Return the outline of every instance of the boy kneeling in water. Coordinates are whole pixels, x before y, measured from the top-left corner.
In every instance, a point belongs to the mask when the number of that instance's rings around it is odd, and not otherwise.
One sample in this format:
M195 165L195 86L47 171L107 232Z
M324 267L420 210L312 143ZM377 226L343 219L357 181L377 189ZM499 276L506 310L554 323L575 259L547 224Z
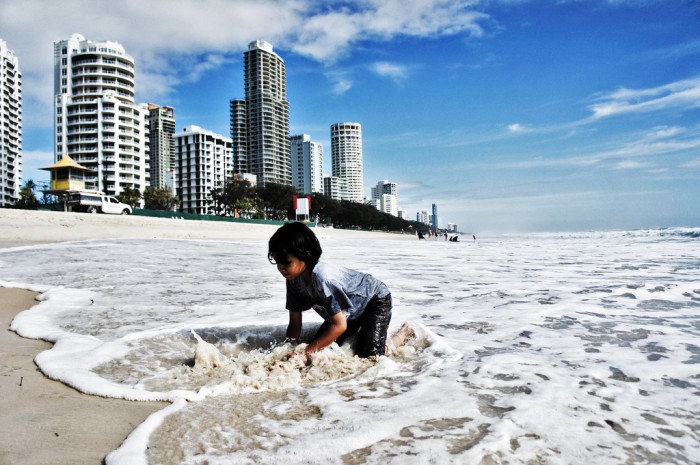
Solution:
M387 343L387 334L392 312L392 301L390 292L384 283L368 274L341 267L335 267L319 261L323 250L316 236L303 222L286 223L277 230L269 240L268 258L286 280L286 307L289 311L289 323L285 336L293 343L298 343L302 327L302 312L312 308L325 320L304 351L308 362L312 353L317 352L335 342L342 345L346 338L357 333L355 353L361 357L388 355L391 351ZM405 323L390 340L396 348L405 344L408 338L416 336L411 328Z

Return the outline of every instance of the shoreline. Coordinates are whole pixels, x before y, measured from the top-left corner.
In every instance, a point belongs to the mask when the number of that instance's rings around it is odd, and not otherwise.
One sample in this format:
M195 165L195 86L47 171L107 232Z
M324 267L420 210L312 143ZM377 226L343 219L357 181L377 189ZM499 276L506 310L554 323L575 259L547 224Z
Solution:
M87 395L61 383L47 378L34 363L34 357L39 353L52 347L51 343L41 340L24 338L8 329L12 319L20 312L28 309L35 304L37 293L23 289L0 287L0 323L4 329L0 334L0 351L2 358L0 369L0 409L3 413L3 420L0 424L0 463L19 465L102 465L107 454L118 447L134 429L153 413L167 406L168 402L138 402Z
M0 426L0 464L27 465L100 465L111 451L117 449L130 433L153 413L170 405L166 402L141 402L87 395L57 381L47 378L33 362L36 355L53 347L49 342L21 337L8 328L18 313L29 309L36 304L37 293L26 289L0 287L0 324L5 328L0 333L0 352L3 356L0 366L0 408L4 414ZM0 249L75 241L118 238L207 240L220 241L266 241L279 226L260 224L63 212L0 209ZM313 228L320 240L338 238L410 240L415 236L389 233Z

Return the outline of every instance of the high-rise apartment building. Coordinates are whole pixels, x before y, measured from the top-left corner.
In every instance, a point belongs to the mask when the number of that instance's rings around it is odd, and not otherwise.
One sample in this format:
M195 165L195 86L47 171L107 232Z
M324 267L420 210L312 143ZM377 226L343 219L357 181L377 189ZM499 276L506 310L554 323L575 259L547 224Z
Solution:
M14 52L8 49L6 42L0 39L0 207L14 205L18 199L22 181L22 156L21 152L22 132L22 107L21 76L18 59Z
M89 187L113 195L119 194L127 187L137 189L142 192L149 184L149 162L147 121L148 109L146 105L136 105L134 101L134 87L135 71L134 61L125 51L121 44L115 42L86 40L83 36L75 34L70 39L54 43L54 100L55 134L54 149L56 162L68 154L79 164L94 171L85 180Z
M322 144L312 141L309 135L304 134L292 136L290 140L292 168L292 183L298 192L306 195L316 193L323 193L323 148Z
M371 195L374 202L373 205L382 212L398 217L397 184L384 180L378 182L376 186L371 188Z
M331 124L331 145L332 167L332 175L339 178L343 181L343 188L342 199L360 203L364 201L362 143L361 126L359 123L347 122Z
M437 230L439 226L437 205L433 203L432 205L432 209L431 222L433 229Z
M249 44L248 49L244 54L245 100L237 99L230 101L231 124L231 137L233 141L234 169L237 174L251 173L257 177L257 183L263 186L268 183L292 185L292 174L289 135L289 107L286 95L286 73L284 61L274 52L271 44L259 40Z
M334 200L342 200L343 185L343 181L339 178L335 176L327 176L323 178L324 186L323 194L328 197Z
M417 213L416 221L427 225L431 225L430 217L429 213L427 209L424 209Z
M210 194L212 189L223 187L226 181L233 178L232 159L232 142L229 138L201 128L197 126L192 125L184 128L183 132L174 135L176 151L176 185L180 202L180 211L198 214L216 214L216 206L212 204Z
M150 171L150 186L158 188L165 188L168 184L167 179L168 173L175 169L175 148L174 144L175 122L174 109L167 106L163 107L153 104L148 104L149 149Z

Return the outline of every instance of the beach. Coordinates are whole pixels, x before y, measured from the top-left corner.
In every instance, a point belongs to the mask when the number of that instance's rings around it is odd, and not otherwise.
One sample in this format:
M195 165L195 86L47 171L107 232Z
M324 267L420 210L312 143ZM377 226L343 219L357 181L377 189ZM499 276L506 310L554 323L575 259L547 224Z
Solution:
M11 393L2 437L0 463L64 463L122 465L172 465L284 463L290 465L361 463L379 465L490 463L572 465L635 463L700 464L700 340L696 331L700 326L700 228L547 233L488 236L457 242L388 234L315 229L323 248L323 261L370 273L390 288L393 304L390 333L408 321L417 335L393 354L371 361L354 356L352 344L330 345L303 367L287 357L292 346L283 340L290 315L285 309L285 282L266 258L267 241L275 226L59 213L0 211L0 287L11 296L12 310L5 310L8 344L3 346L3 392ZM305 312L301 349L323 321L314 311ZM36 401L26 399L37 384Z
M87 395L43 375L34 363L36 354L51 348L51 344L45 341L21 337L7 328L18 313L35 305L36 292L23 289L0 287L0 321L5 330L0 333L0 374L0 409L3 413L3 420L0 424L0 465L99 465L109 452L117 448L130 432L150 415L166 406L166 402L137 402ZM154 218L138 216L118 216L77 213L14 210L0 210L0 248L32 246L59 242L117 238L178 239L230 241L265 240L277 227L269 225ZM324 237L363 238L395 237L389 234L318 228L317 234Z

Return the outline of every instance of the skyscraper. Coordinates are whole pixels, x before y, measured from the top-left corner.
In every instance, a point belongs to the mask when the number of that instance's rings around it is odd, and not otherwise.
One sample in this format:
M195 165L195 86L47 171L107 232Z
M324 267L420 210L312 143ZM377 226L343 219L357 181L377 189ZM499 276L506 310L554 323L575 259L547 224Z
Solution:
M231 125L231 137L233 142L234 170L236 174L250 173L256 175L258 184L263 186L267 183L292 185L291 160L289 134L289 107L286 95L286 72L284 62L273 50L272 44L259 40L249 44L248 49L244 54L245 92L245 100L235 99L230 101Z
M390 214L394 216L398 216L397 187L397 183L391 183L385 180L378 182L376 186L371 188L371 194L372 198L375 202L377 208L385 213Z
M166 188L167 173L175 169L175 148L174 144L175 122L174 109L171 107L163 107L153 104L148 104L149 116L148 115L149 138L150 144L149 148L150 168L150 185L157 188Z
M231 139L193 125L184 127L184 131L174 135L177 158L175 171L177 177L176 184L181 202L180 211L198 214L217 214L215 206L210 203L210 194L212 189L222 188L227 180L232 179L232 172Z
M361 127L360 123L344 122L331 125L332 175L339 178L343 181L343 188L342 199L360 203L364 201L362 143Z
M292 182L297 191L304 194L323 193L323 146L319 143L312 141L309 135L303 134L290 137L292 168Z
M437 205L433 203L432 206L432 212L431 221L433 229L437 230L439 226Z
M340 178L333 176L327 176L323 178L324 188L323 194L327 197L338 201L342 200L343 183Z
M22 157L21 153L22 119L22 107L21 76L18 59L14 52L8 49L6 42L0 39L0 207L12 205L18 200L22 181Z
M55 162L69 155L79 164L91 169L94 174L85 179L91 188L116 196L128 187L143 191L149 184L149 161L146 120L148 112L146 105L136 105L134 101L135 66L133 60L119 43L108 41L91 41L76 33L71 38L54 44Z

